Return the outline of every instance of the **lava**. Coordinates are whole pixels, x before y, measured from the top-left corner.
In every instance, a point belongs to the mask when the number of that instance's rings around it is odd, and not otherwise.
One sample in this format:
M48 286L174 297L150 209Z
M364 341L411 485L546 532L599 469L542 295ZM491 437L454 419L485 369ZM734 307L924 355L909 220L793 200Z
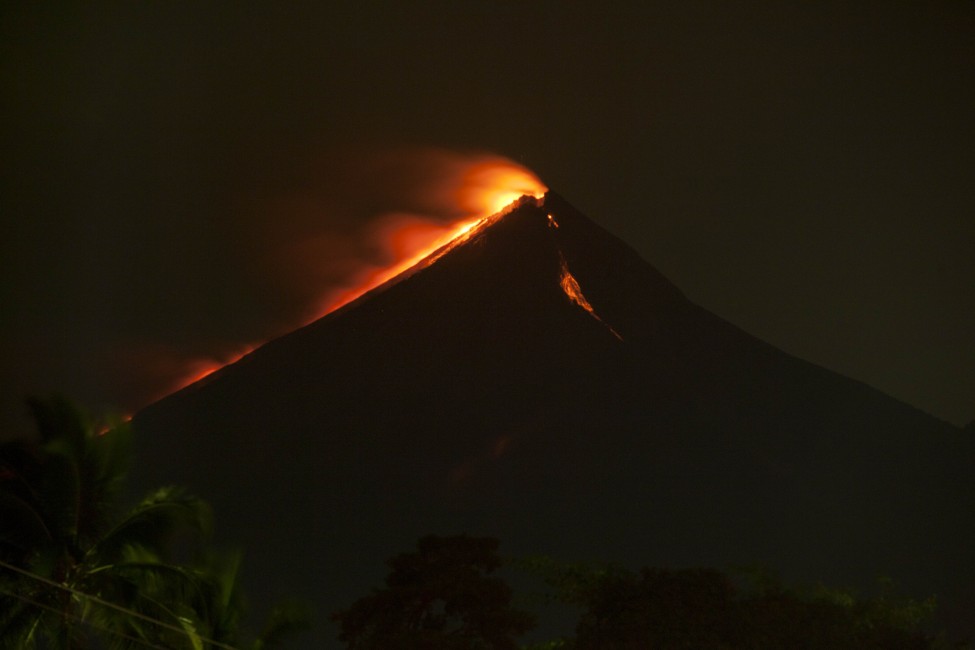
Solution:
M561 268L561 278L560 283L563 290L570 299L598 319L592 306L588 301L582 292L581 288L574 276L569 271L567 265L563 258Z
M308 321L311 322L345 305L403 272L411 268L427 257L470 231L482 221L485 217L473 217L455 223L449 227L421 226L409 226L393 231L388 235L387 246L394 251L397 260L387 267L370 269L360 272L353 285L330 296L321 310Z
M614 329L604 321L598 315L583 293L579 283L569 270L566 260L562 256L561 261L561 275L560 284L565 294L577 305L585 310L594 318L608 329L618 340L623 341L622 336Z
M308 320L313 321L345 305L417 264L440 249L459 241L488 217L499 212L522 196L542 197L548 189L534 173L520 165L504 158L494 156L469 163L457 176L456 186L447 190L445 198L452 208L464 216L448 225L439 224L427 218L393 219L391 225L379 228L378 238L391 263L380 267L368 267L360 271L349 285L331 294ZM444 195L444 189L438 188L430 193Z
M547 190L537 176L529 170L513 162L502 159L491 159L473 165L463 176L462 184L457 193L458 204L466 210L478 215L482 218L499 212L522 196L527 195L540 198Z
M338 309L416 265L438 251L442 254L471 234L475 227L524 195L541 198L548 189L533 172L514 162L500 156L479 156L450 162L450 173L433 181L429 188L419 188L428 195L431 202L447 213L463 215L446 224L435 219L419 215L390 215L377 219L369 229L387 263L381 265L363 264L347 278L347 284L331 291L305 319L305 325ZM171 384L166 394L170 394L208 377L222 368L238 361L261 345L252 343L229 357L221 359L197 359L186 365L179 379Z
M247 345L232 355L220 361L209 359L197 359L190 362L186 373L181 379L178 384L171 392L174 392L208 377L224 367L237 362L259 346L253 345Z

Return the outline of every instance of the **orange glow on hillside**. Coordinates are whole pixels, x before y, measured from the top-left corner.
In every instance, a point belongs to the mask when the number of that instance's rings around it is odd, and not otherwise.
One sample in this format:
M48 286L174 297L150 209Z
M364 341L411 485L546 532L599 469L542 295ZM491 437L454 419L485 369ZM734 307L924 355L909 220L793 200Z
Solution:
M309 320L313 321L345 305L414 266L443 247L460 240L486 218L499 212L522 196L542 197L547 189L538 177L529 170L505 158L490 158L472 164L459 176L458 187L451 193L455 207L466 216L449 225L439 225L422 218L396 220L392 226L381 230L379 237L392 262L388 266L365 269L353 278L349 286L332 294Z
M600 318L583 293L581 288L576 278L572 275L564 258L561 261L561 275L560 284L565 294L577 305L585 310L594 318L608 328L611 333L619 340L623 340L622 336Z
M582 291L580 286L574 276L570 273L564 260L562 260L561 279L560 283L563 290L570 299L576 304L584 309L598 319L592 306L588 301Z
M484 217L474 217L456 223L447 227L438 227L431 225L406 227L388 234L388 244L397 259L390 267L370 269L360 273L350 288L344 289L329 297L323 309L310 320L315 320L345 305L414 266L437 250L467 233L480 223Z
M378 219L366 229L387 262L380 265L362 263L343 285L332 290L307 317L305 325L338 309L413 267L437 251L460 242L488 217L499 212L525 194L539 199L548 189L534 173L512 161L498 156L465 157L452 154L442 158L442 176L434 178L430 186L418 188L421 193L446 214L459 214L463 216L447 224L433 218L412 214L391 214ZM261 345L251 344L225 359L197 359L181 365L180 376L164 394L175 392L204 379L226 366L238 361Z
M210 359L198 359L190 361L187 365L186 373L177 383L177 385L169 392L174 392L208 377L222 368L238 361L258 347L254 345L248 345L237 352L221 361Z

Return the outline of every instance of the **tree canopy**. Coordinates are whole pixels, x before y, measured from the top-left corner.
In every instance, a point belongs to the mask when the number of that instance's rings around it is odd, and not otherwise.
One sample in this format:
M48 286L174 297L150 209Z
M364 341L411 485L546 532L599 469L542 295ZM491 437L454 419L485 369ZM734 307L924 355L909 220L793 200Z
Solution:
M523 564L553 587L554 599L581 609L573 635L535 647L552 649L577 650L697 649L709 650L801 648L807 650L931 650L950 647L942 637L929 633L924 626L934 609L934 599L922 602L896 596L887 582L878 596L860 599L850 592L821 586L804 590L788 588L766 574L734 575L707 568L678 569L644 568L635 573L616 567L561 564L545 558L535 558Z
M513 650L518 647L515 639L533 627L533 615L512 607L512 590L503 580L491 574L501 566L498 539L463 536L443 537L430 535L419 540L416 552L397 555L387 562L390 569L385 588L374 591L332 617L341 625L340 638L350 650Z
M239 555L215 553L210 546L211 512L204 502L180 488L166 487L153 491L126 513L119 506L131 455L131 430L125 421L98 423L64 398L28 401L39 432L36 440L15 440L0 446L0 648L173 648L232 647L238 644L243 602L238 580ZM259 648L297 620L285 611L254 646Z

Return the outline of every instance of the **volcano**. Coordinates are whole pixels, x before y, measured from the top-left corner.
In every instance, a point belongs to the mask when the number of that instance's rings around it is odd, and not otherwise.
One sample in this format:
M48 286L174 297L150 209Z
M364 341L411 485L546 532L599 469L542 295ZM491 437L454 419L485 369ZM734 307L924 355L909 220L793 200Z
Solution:
M314 601L322 619L382 582L384 558L408 549L425 533L498 536L506 553L611 561L634 566L699 566L766 565L793 581L820 581L832 585L870 585L883 574L914 596L937 595L949 625L960 630L975 601L975 443L972 436L866 385L781 352L695 304L633 250L550 191L541 200L526 196L391 281L301 329L266 344L237 362L141 411L133 420L141 446L140 481L146 486L174 483L188 486L213 504L222 536L246 548L245 576L252 599L267 603L294 595Z

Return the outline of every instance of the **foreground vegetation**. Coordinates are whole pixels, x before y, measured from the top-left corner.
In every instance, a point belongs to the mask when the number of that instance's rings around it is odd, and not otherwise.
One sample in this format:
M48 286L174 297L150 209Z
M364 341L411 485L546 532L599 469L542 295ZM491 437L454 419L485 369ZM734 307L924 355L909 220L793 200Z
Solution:
M847 591L819 587L803 590L788 588L758 572L724 573L716 570L645 568L635 572L608 565L564 564L542 556L505 563L494 538L461 536L424 536L415 549L390 558L386 584L334 614L341 642L351 650L599 650L675 649L936 650L971 648L967 643L950 644L930 626L936 603L896 597L888 584L876 596L861 598ZM64 399L54 398L29 402L37 427L37 438L0 445L0 648L35 650L244 648L270 650L287 634L309 622L307 612L295 606L277 608L261 634L246 634L244 600L239 581L240 555L215 552L211 542L212 517L208 505L179 487L158 488L127 511L120 507L131 454L132 434L126 422L98 423ZM561 637L519 646L536 625L535 610L558 606L566 629ZM532 596L517 596L502 575L531 576L541 587Z
M0 647L13 649L158 648L271 648L282 634L302 623L302 615L293 607L279 608L262 634L249 640L242 631L243 599L238 579L239 555L215 553L210 542L211 512L205 503L182 489L171 487L156 489L127 513L119 508L131 457L131 432L126 422L98 423L63 398L29 401L37 427L37 439L12 441L0 447Z
M817 586L809 589L789 588L762 571L750 570L727 573L707 568L679 569L644 568L634 573L617 567L588 567L584 565L562 565L540 557L527 562L528 568L540 574L552 588L554 600L576 606L580 612L573 635L535 646L536 650L560 648L567 650L659 648L733 649L764 650L792 648L808 650L932 650L953 647L927 627L936 608L933 598L922 602L897 596L889 582L882 583L879 595L861 599L848 591Z
M818 586L807 590L790 589L760 571L741 571L731 575L712 569L672 569L645 568L635 573L618 567L559 563L549 558L537 557L513 562L514 567L539 579L547 587L533 599L534 605L560 605L564 621L575 617L573 634L523 647L527 650L785 650L938 650L971 647L966 643L951 644L928 628L935 606L933 599L922 602L896 596L890 584L883 584L878 596L858 598L851 592ZM495 572L502 566L497 539L462 536L445 537L429 536L420 540L416 551L391 557L386 585L332 616L341 626L340 638L350 650L512 650L518 647L517 639L534 627L534 615L516 606L513 591Z

